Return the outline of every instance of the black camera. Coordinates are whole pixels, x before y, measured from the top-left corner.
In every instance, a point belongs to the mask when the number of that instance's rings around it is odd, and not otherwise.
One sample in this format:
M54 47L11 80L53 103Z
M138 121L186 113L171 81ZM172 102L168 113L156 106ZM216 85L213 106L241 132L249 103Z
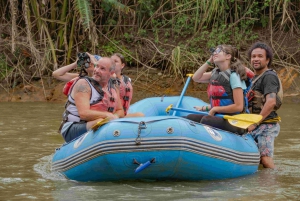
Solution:
M216 48L212 47L209 49L209 52L212 54L215 52Z
M90 62L90 58L88 54L84 52L82 53L78 53L77 57L78 55L78 58L77 65L81 67L89 68L91 60Z

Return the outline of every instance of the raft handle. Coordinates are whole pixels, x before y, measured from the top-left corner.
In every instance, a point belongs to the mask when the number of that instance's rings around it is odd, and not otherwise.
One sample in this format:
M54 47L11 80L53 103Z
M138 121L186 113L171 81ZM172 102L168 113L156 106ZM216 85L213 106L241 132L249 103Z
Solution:
M133 164L138 164L139 166L135 169L135 173L139 173L140 172L151 165L153 163L155 163L155 158L152 158L151 160L144 163L140 163L135 159L133 159Z
M147 127L146 123L143 121L142 120L139 124L138 129L138 135L135 141L136 144L139 145L141 144L141 131L142 129L146 129Z

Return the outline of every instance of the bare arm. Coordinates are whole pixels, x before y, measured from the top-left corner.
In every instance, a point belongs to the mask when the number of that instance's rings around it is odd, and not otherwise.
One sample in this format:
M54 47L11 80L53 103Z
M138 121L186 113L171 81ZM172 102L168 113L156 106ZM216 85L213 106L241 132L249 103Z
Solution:
M125 115L122 105L120 99L119 93L117 90L117 98L118 102L115 113L114 114L118 116L120 118L124 117Z
M73 63L68 65L60 68L56 70L52 73L52 76L57 79L62 81L66 81L66 82L71 80L72 79L79 76L79 74L77 73L70 73L68 72L77 67L77 62L75 62Z
M206 61L194 74L192 78L195 82L208 83L210 78L211 78L211 72L207 73L206 72L207 70L210 66ZM212 55L209 60L207 61L211 63L213 62Z
M109 119L113 119L117 118L116 116L109 112L105 111L101 111L91 110L90 107L90 102L91 90L90 86L85 79L80 79L75 85L71 95L74 97L75 103L79 114L81 119L87 121L92 121L100 118L104 118L109 117ZM123 115L124 117L124 112Z
M266 101L260 113L263 117L261 121L263 121L273 110L276 104L276 93L271 93L266 95Z
M244 105L244 101L243 92L242 88L237 88L233 89L233 95L234 103L230 105L226 106L217 106L212 108L209 113L210 115L214 115L216 113L233 113L242 112Z

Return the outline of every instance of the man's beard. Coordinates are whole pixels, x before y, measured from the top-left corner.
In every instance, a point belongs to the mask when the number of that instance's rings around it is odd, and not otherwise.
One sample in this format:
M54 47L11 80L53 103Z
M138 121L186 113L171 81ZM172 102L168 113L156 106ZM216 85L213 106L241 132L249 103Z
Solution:
M266 66L262 66L260 62L258 67L256 66L256 67L253 65L252 66L255 70L258 70L258 71L264 69ZM257 64L256 64L257 65Z
M101 77L99 76L93 76L94 80L99 81L101 81Z

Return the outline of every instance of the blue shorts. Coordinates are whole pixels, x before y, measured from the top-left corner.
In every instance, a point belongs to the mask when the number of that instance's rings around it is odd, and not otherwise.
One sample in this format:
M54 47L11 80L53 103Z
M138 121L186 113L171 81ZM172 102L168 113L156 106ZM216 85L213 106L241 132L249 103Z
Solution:
M81 135L87 132L86 125L88 123L75 123L67 122L66 125L63 126L62 133L61 133L63 137L66 142L69 142ZM68 124L69 123L71 124Z
M277 122L276 124L262 124L260 125L254 130L250 133L254 139L257 143L258 148L260 152L260 156L262 157L263 156L273 157L274 149L274 143L275 139L278 135L280 130L280 126Z

